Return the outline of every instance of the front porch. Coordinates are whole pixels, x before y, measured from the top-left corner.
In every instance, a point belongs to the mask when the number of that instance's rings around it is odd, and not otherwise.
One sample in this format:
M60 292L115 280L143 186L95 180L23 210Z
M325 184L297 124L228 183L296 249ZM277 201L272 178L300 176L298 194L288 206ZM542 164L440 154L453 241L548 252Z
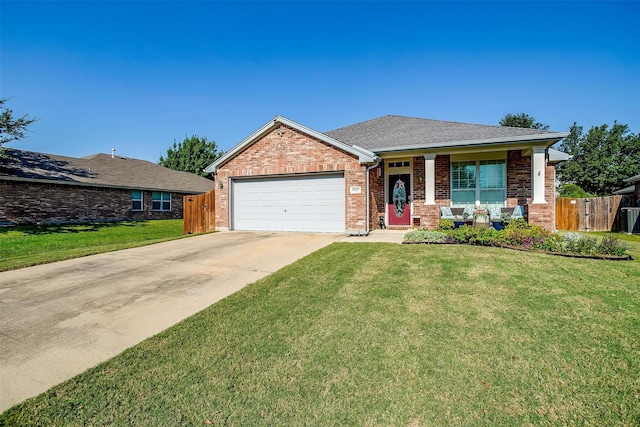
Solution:
M441 206L457 209L479 205L495 209L513 209L518 206L522 206L524 219L531 223L542 226L552 232L555 227L555 193L554 188L555 166L547 161L546 146L504 151L490 151L478 153L430 153L403 159L388 159L372 171L370 193L372 205L371 229L379 229L380 218L384 218L384 226L392 228L436 228L441 217ZM394 184L398 179L402 181L407 197L405 206L398 210L397 191L394 199Z

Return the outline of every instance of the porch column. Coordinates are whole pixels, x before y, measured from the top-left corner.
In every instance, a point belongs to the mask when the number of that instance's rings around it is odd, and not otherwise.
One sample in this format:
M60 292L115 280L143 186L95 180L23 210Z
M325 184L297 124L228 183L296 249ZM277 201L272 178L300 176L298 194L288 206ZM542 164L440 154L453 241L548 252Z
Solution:
M425 205L435 205L435 160L436 154L424 154L425 164Z
M545 193L545 180L546 158L546 147L542 147L533 147L532 160L532 183L533 197L532 204L547 204Z

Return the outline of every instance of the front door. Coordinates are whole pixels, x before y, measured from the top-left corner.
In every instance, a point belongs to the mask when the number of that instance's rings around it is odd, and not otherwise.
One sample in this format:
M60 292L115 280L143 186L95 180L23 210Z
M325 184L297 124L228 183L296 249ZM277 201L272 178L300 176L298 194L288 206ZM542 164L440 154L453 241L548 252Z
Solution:
M411 223L410 201L411 199L410 174L393 174L388 176L388 189L387 216L389 225L409 226Z

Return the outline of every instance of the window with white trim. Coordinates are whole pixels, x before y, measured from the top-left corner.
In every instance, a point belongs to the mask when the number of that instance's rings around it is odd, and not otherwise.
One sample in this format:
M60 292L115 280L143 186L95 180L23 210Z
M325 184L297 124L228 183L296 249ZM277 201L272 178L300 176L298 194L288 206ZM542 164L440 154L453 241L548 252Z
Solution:
M451 192L452 206L456 207L478 204L488 206L504 206L506 201L506 164L505 160L480 160L476 161L451 162Z
M155 211L171 211L171 193L165 192L152 192L152 209Z
M132 205L131 206L133 211L142 211L143 209L143 192L140 190L133 190L131 194L131 201Z

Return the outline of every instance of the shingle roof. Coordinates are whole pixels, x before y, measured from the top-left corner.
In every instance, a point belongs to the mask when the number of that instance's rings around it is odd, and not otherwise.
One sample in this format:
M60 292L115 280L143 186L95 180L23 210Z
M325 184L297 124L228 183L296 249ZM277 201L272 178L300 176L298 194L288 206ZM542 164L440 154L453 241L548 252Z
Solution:
M345 143L358 146L377 153L379 152L406 149L421 149L451 146L478 145L496 142L511 142L545 140L559 140L568 134L536 129L482 125L390 115L373 119L323 133Z
M175 192L193 194L206 192L214 188L214 182L205 178L191 173L172 170L148 161L104 154L96 154L81 158L77 158L12 149L4 149L6 157L0 164L0 179L27 179L51 181L64 184L90 185L103 187L122 188Z

